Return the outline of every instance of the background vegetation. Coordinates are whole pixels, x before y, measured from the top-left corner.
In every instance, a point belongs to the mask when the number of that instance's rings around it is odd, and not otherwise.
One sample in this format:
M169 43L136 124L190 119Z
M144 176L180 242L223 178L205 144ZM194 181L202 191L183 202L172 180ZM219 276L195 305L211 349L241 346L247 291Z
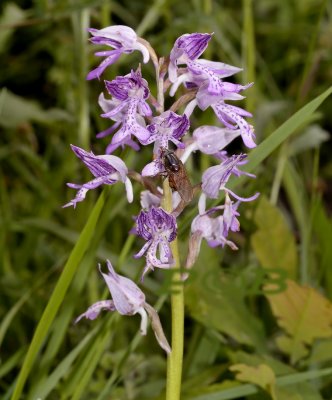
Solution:
M320 0L282 1L215 1L193 0L187 3L171 0L144 1L2 0L0 7L0 131L0 317L0 341L1 345L0 388L1 398L9 400L18 381L26 399L162 399L165 382L165 355L155 342L151 332L143 339L138 333L139 317L122 317L105 313L97 320L73 325L73 320L93 302L107 296L95 265L109 258L119 271L136 280L140 274L144 260L134 260L132 256L142 245L141 241L128 233L133 225L128 213L136 215L139 209L138 202L128 207L121 185L104 190L95 207L99 193L89 192L86 200L74 210L60 207L75 195L64 183L88 181L89 175L70 150L70 142L102 154L108 139L97 140L94 135L107 127L96 101L103 85L100 81L85 82L86 72L98 63L88 40L87 27L101 28L113 24L127 24L150 42L160 55L167 55L179 35L192 32L215 32L204 57L246 68L237 78L239 83L256 82L247 92L246 107L253 113L259 147L251 153L248 168L258 176L256 180L241 180L237 190L242 196L260 190L261 198L252 205L242 205L241 233L232 237L241 249L236 253L229 250L203 248L192 279L185 288L187 309L183 387L183 398L201 400L241 398L306 399L332 399L332 255L331 186L332 172L330 131L332 126L332 100L327 91L332 79L332 3ZM149 303L160 309L161 320L169 336L169 305L162 274L156 273L147 277L143 285ZM111 79L137 65L141 58L133 53L111 68L105 77ZM150 156L147 150L134 154L127 150L120 153L130 167L140 170ZM193 204L182 217L180 238L185 254L190 222L196 211ZM211 161L201 156L188 168L193 181L198 183L200 173ZM196 124L215 124L214 115L196 112ZM153 80L153 70L144 66L143 74ZM240 152L241 144L236 141L231 150ZM136 200L140 189L136 185Z

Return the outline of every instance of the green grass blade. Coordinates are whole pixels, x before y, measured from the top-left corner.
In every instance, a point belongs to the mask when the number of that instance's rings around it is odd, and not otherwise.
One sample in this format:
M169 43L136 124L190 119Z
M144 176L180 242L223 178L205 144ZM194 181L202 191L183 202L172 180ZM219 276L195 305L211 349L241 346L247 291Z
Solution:
M253 9L253 0L243 0L243 24L242 45L244 57L244 66L243 75L245 83L254 82L256 81L255 72L256 59L255 58L256 53L255 42L254 24ZM256 95L255 94L255 87L252 87L250 93L250 95L246 97L245 101L246 105L246 109L250 112L254 112Z
M113 325L115 319L113 314L111 319L110 317L107 322L103 327L102 330L94 342L91 346L87 355L84 361L88 362L83 371L82 367L80 371L82 375L80 379L75 386L75 389L71 397L72 400L79 400L91 381L91 378L97 366L100 361L102 355L105 351L107 347L107 342L110 341L110 336L116 331L110 327ZM84 363L82 361L82 366Z
M308 120L315 111L332 92L332 86L324 92L308 103L298 111L285 122L268 137L256 148L251 152L248 158L249 162L243 169L248 172L252 171L263 161L281 144L302 125L304 121ZM236 182L240 182L238 178Z
M30 397L34 399L37 398L46 399L47 397L65 375L67 375L74 362L80 354L83 349L89 344L91 345L91 342L94 338L98 331L98 327L95 327L92 331L88 333L76 347L60 362L56 368L39 387L36 387L33 394Z
M259 390L255 385L249 384L245 384L227 389L221 390L200 395L192 397L185 397L185 399L189 400L225 400L237 398L257 393ZM306 382L309 380L315 379L332 374L332 368L327 368L321 370L302 372L280 377L276 379L277 387L282 387L292 385L297 383Z
M48 303L37 327L19 375L12 398L12 400L17 400L20 398L24 385L31 370L34 361L44 341L50 327L62 302L81 260L84 254L88 248L93 237L96 225L105 202L105 189L100 196L72 252L65 266L57 284Z

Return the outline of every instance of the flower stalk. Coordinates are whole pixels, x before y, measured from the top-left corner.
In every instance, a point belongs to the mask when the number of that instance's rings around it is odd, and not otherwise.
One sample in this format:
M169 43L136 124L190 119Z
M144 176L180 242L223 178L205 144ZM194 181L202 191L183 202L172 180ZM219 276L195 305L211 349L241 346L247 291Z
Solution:
M166 396L166 400L175 400L180 399L181 389L181 385L183 358L184 330L184 289L183 282L181 278L180 267L180 261L177 237L170 244L173 256L174 264L171 268L175 270L172 274L171 299L171 308L172 334L171 345L172 351L168 354L167 363ZM172 192L167 178L165 179L163 185L163 191L164 195L163 204L164 209L168 212L172 212Z
M172 267L175 271L172 274L171 297L171 347L172 351L168 354L167 361L166 392L166 400L175 400L180 399L181 395L182 368L183 364L184 325L184 288L181 277L180 268L180 261L177 237L170 243L174 263ZM172 191L170 187L168 178L163 181L163 196L162 205L166 212L173 212L172 195ZM163 112L164 109L164 96L163 92L164 82L163 77L159 76L158 83L158 101ZM160 75L160 69L159 67L156 75Z

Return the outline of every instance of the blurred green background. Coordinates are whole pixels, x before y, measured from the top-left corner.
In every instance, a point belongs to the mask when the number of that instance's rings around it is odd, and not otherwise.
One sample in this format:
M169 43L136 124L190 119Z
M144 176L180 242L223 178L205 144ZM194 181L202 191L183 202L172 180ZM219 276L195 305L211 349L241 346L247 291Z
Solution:
M168 54L176 38L187 32L215 32L203 57L245 68L235 79L237 83L255 82L242 105L253 113L258 145L264 141L287 119L330 87L332 79L332 2L319 0L283 1L273 0L215 1L193 0L186 3L172 0L141 1L50 1L2 1L0 5L0 287L1 346L0 392L4 399L9 399L36 328L66 262L101 192L91 191L77 209L60 207L75 196L75 191L66 187L66 182L82 183L90 179L90 174L69 149L71 143L102 155L109 139L96 139L95 135L110 125L101 117L97 99L103 88L102 80L85 81L86 74L101 60L94 56L95 46L89 45L87 27L100 28L114 24L129 25L150 42L160 56ZM316 111L301 114L303 121L286 140L253 170L257 180L246 180L236 191L243 196L259 191L262 195L256 203L241 205L241 233L232 237L240 249L236 254L228 249L210 249L203 246L195 277L187 286L186 301L187 307L183 399L273 398L286 399L332 399L332 393L332 304L332 236L331 203L332 160L331 156L332 98L328 97ZM137 335L139 317L128 318L103 314L98 320L74 326L72 320L90 304L106 295L95 265L108 257L123 274L137 280L145 261L132 258L143 242L128 233L133 224L131 216L139 213L139 186L135 186L135 203L128 208L122 185L104 191L101 214L80 259L65 297L45 333L37 359L30 367L22 399L162 399L165 382L165 359L150 331L146 339ZM239 381L255 383L253 376L241 379L227 368L240 362L250 366L267 365L276 376L310 372L310 376L301 375L284 389L277 379L276 388L261 389ZM170 331L168 297L163 295L163 275L158 272L148 277L142 286L150 303L161 308L160 316L168 336ZM127 73L142 61L139 53L123 57L103 75L103 80ZM151 148L137 153L127 150L115 152L132 168L138 171L151 159ZM180 242L185 255L190 222L196 211L194 203L181 219ZM194 183L199 182L202 170L213 163L212 159L199 157L187 168ZM272 280L286 282L281 270L291 279L284 297L267 293L265 289ZM191 127L218 123L212 113L195 112ZM143 76L151 82L150 89L155 95L154 72L150 65L143 65ZM241 143L235 142L229 151L241 151ZM214 277L212 283L204 274L208 271Z

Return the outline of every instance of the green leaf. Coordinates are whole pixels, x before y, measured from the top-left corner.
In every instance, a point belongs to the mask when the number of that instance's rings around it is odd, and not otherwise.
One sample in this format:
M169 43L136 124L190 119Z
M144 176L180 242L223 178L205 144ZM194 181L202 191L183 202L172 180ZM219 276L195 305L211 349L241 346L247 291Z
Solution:
M295 240L283 215L280 210L269 202L266 197L261 196L255 212L254 220L258 228L251 238L252 246L260 263L263 268L280 268L286 270L289 278L295 278L298 264L297 250Z
M299 383L295 382L296 383L286 388L281 388L280 381L283 377L289 377L296 376L296 370L287 364L267 354L248 353L243 351L234 351L228 350L228 353L231 363L237 364L240 363L255 367L259 366L261 364L265 364L271 368L274 372L275 376L281 376L275 380L277 385L276 390L278 400L287 400L296 396L295 399L312 400L321 400L318 389L314 388L309 382L304 381Z
M330 136L328 131L324 130L318 124L314 124L307 127L304 132L293 140L289 147L289 154L292 156L311 149L317 148L322 145L323 142L328 141Z
M189 395L184 397L184 400L223 400L234 399L258 393L258 390L256 386L251 384L236 385L236 383L232 381L225 381L225 382L211 386L202 390L201 394ZM306 383L308 380L320 378L324 376L328 376L332 374L332 368L291 374L276 378L276 382L277 388L282 388L287 387L287 391L292 389L292 386L297 384ZM308 389L306 394L301 394L300 399L309 400L319 400L323 398L312 389Z
M12 93L6 89L2 89L0 93L0 126L8 128L14 128L29 121L35 121L47 124L59 121L71 121L69 114L62 110L58 109L43 110L37 102L23 98Z
M215 329L232 337L240 343L246 344L260 349L264 348L264 338L262 326L260 322L248 309L244 300L244 290L231 281L231 279L223 274L216 261L215 249L211 249L203 243L199 258L190 277L185 297L186 304L192 316L199 321L205 326Z
M312 288L300 285L293 281L289 280L287 288L284 292L267 296L270 305L280 327L286 332L288 336L281 339L281 349L290 355L292 363L295 363L309 352L303 345L311 345L316 338L327 338L332 337L332 304L316 290Z
M237 380L239 381L252 383L260 387L267 392L268 392L273 400L277 400L276 391L276 382L275 375L273 371L269 366L265 364L261 364L256 367L249 366L245 364L234 364L229 369L234 372Z
M24 20L27 12L19 8L15 3L11 2L6 4L5 4L4 8L3 13L0 18L0 27L1 25L0 34L0 53L4 52L7 46L6 45L10 37L15 31L14 25Z

